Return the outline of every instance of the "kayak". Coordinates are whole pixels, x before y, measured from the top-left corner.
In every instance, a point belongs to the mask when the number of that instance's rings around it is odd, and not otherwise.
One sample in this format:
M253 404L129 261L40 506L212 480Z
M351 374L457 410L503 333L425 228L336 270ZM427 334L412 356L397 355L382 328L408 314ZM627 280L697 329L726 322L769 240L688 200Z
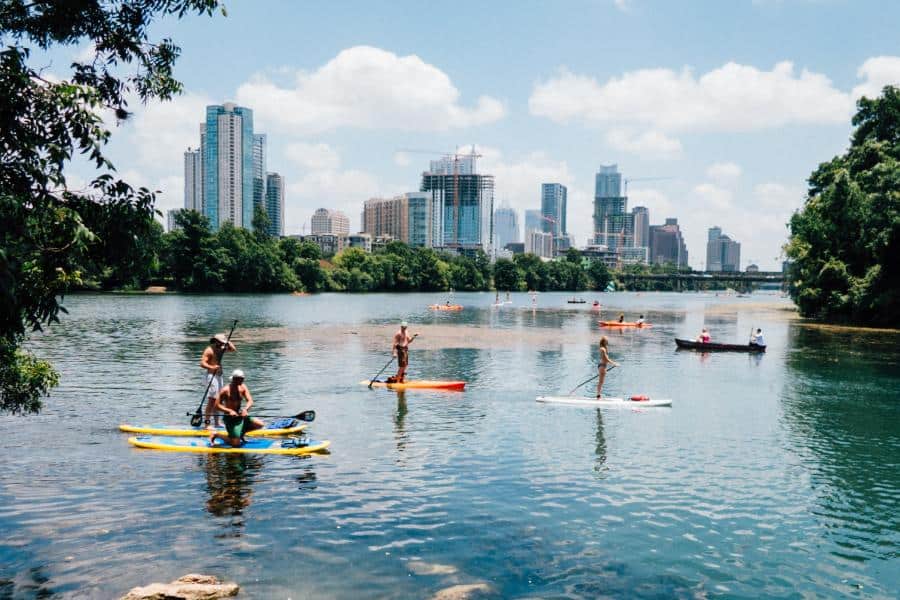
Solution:
M240 447L232 447L221 440L216 440L215 444L211 446L208 440L186 437L181 437L146 435L127 438L129 443L138 448L178 452L236 454L246 454L250 453L295 455L308 454L322 451L329 447L330 441L299 440L298 438L276 439L261 438L249 439Z
M458 311L463 310L463 305L442 305L436 304L434 305L429 305L429 309L433 310L444 311Z
M583 397L563 396L558 397L550 396L538 396L535 401L545 403L553 403L584 406L589 406L615 408L663 407L669 407L673 404L671 399L660 399L641 397L646 399L637 400L611 397L599 399Z
M704 351L737 351L755 353L764 353L766 349L766 345L746 344L727 344L707 342L699 342L691 340L680 339L676 338L675 340L678 348L693 349Z
M375 381L371 387L389 388L394 390L417 389L436 389L460 391L464 390L466 382L462 381L447 381L425 380L407 381L403 383L388 383L380 381ZM371 380L364 380L359 383L368 386Z
M186 436L201 437L210 435L210 430L203 428L185 428L177 426L156 425L146 426L137 426L122 424L118 427L122 432L168 436ZM271 427L271 425L282 425L276 421L260 429L249 432L245 436L259 437L270 436L285 436L300 433L309 426L305 423L298 423L289 427ZM225 432L224 428L219 427L216 431Z
M648 323L629 322L607 321L597 321L601 327L632 327L639 328L652 327L652 324Z

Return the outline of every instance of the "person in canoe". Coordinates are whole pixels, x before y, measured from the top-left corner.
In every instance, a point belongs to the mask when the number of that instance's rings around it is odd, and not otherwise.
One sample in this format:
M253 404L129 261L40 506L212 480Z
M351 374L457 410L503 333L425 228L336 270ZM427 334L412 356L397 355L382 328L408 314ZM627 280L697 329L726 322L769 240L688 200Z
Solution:
M601 336L599 343L598 385L597 386L596 398L601 400L602 394L602 389L605 379L606 372L610 365L617 366L619 365L608 356L608 340L606 336Z
M641 314L636 322L637 326L643 326L644 322L645 322L643 313Z
M623 323L625 318L624 313L620 313L618 320L619 323Z
M219 426L219 417L215 416L213 425L211 418L216 399L220 391L224 386L222 374L221 361L222 355L226 352L235 352L237 347L230 341L224 333L218 333L211 338L208 346L204 351L201 357L200 366L205 371L204 378L204 385L208 386L207 401L205 412L205 423L210 430Z
M235 369L232 374L228 385L220 390L215 402L215 412L224 414L225 433L212 432L209 438L210 445L214 444L216 438L222 439L232 447L240 447L243 443L243 436L248 432L262 428L263 424L260 420L249 417L248 413L253 404L253 397L244 382L246 377L241 369ZM242 407L242 400L246 400L246 405Z
M765 346L763 335L760 328L758 328L754 334L751 334L750 341L750 346Z
M700 343L708 343L711 341L711 337L707 329L708 328L703 328L701 332L697 338L696 341Z
M409 345L413 340L414 337L409 336L407 329L409 324L404 320L400 325L400 330L394 335L393 340L392 355L397 358L398 368L396 375L387 379L386 383L403 383L405 378L405 373L408 365L409 349Z

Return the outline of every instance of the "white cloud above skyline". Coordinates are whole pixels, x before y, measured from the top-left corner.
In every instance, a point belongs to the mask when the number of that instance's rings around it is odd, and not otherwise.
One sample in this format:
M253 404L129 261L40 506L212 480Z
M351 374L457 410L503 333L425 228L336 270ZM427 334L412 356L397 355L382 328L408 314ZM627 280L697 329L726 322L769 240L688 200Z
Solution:
M343 51L313 72L298 70L293 73L293 80L282 84L277 83L264 73L237 87L237 102L253 107L256 118L263 127L304 135L348 127L418 131L439 131L476 126L494 122L505 116L506 110L501 100L485 95L479 96L473 106L467 107L459 103L460 93L446 73L415 55L400 56L385 50L368 46L354 46Z

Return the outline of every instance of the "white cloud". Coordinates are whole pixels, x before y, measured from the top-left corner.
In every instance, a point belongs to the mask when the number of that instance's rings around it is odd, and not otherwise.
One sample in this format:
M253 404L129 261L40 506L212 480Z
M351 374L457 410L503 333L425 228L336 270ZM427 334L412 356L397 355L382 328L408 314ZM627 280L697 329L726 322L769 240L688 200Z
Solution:
M682 146L680 141L658 131L647 131L640 134L634 134L630 131L619 129L614 129L607 132L606 139L610 146L617 150L640 155L649 158L660 158L665 159L674 158L680 155L682 151Z
M399 166L405 167L410 165L412 161L408 153L400 151L394 154L394 163Z
M340 159L338 153L328 145L323 143L314 144L303 142L294 142L287 145L285 149L285 157L302 168L316 170L336 169L340 163Z
M638 124L666 132L689 131L748 131L794 124L845 123L854 105L849 95L835 88L826 76L805 70L796 73L793 63L787 61L776 64L770 71L731 62L697 77L688 66L679 71L661 68L632 71L602 83L593 78L563 70L553 77L536 85L529 100L530 113L562 123L578 120L594 124Z
M700 201L701 207L705 210L716 210L721 211L731 209L732 192L729 190L712 183L703 183L693 187L693 192Z
M134 147L132 151L136 151L141 165L164 170L170 173L178 173L183 171L183 153L188 147L197 148L200 141L199 124L205 120L206 105L216 104L205 96L194 94L186 94L175 98L167 102L157 102L137 108L133 117L123 127L124 132L130 136L129 141Z
M614 0L614 4L616 8L623 12L628 12L629 8L630 8L631 0Z
M740 166L732 162L721 162L714 163L708 167L706 171L707 177L720 184L724 184L735 180L742 174L742 170Z
M872 98L879 96L884 86L889 85L900 85L900 57L894 56L880 56L867 59L857 71L857 76L865 81L854 88L852 94L855 99L865 96Z
M313 72L297 71L290 85L282 86L261 74L238 88L237 97L239 103L253 107L259 124L270 129L287 129L300 134L321 132L343 127L437 131L475 126L496 121L504 116L505 108L500 101L489 96L480 96L472 108L459 104L460 93L447 74L415 55L401 56L375 47L357 46L342 51L334 58Z
M659 223L663 223L666 217L675 216L675 206L667 194L658 190L650 188L636 188L629 190L629 208L640 206L647 207L650 215L651 222L655 224Z

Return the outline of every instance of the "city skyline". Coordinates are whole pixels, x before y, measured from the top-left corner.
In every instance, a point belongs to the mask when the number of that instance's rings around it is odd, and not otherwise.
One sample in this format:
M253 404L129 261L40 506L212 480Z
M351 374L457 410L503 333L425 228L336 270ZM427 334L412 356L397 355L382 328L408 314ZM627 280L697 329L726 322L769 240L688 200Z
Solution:
M640 0L601 1L558 9L550 5L521 10L511 6L466 4L444 16L457 35L443 40L429 36L426 18L415 4L400 1L384 8L353 2L338 6L300 6L274 2L263 11L251 3L229 6L229 17L215 17L215 28L199 17L158 24L161 35L171 35L183 48L176 75L184 82L185 93L168 103L130 104L135 116L115 133L108 152L121 174L134 184L160 190L159 210L182 207L184 149L196 146L196 114L225 99L253 107L256 126L269 133L267 168L285 175L285 233L297 233L320 205L346 211L357 231L360 201L373 196L388 197L413 190L420 158L400 151L406 148L434 149L435 157L476 141L480 167L495 176L498 197L520 211L534 205L534 190L540 182L559 182L568 188L569 229L580 246L592 234L590 220L594 173L599 165L615 163L635 181L627 186L630 205L646 206L656 216L677 215L696 269L703 262L707 228L717 223L743 242L742 253L763 269L777 268L789 216L802 204L806 179L816 166L846 148L854 100L900 80L900 61L890 25L900 20L900 6L894 3L806 2L766 0L726 3L699 2L680 5ZM526 33L547 27L566 32L549 45L536 46ZM85 48L69 47L49 52L48 64L67 64ZM493 37L490 24L501 22L512 40L502 48L483 42ZM842 31L840 53L821 31ZM464 19L468 5L486 15L476 22ZM76 186L90 175L74 166L71 177ZM606 23L605 36L597 37L592 23ZM265 37L245 35L255 29L268 31Z

